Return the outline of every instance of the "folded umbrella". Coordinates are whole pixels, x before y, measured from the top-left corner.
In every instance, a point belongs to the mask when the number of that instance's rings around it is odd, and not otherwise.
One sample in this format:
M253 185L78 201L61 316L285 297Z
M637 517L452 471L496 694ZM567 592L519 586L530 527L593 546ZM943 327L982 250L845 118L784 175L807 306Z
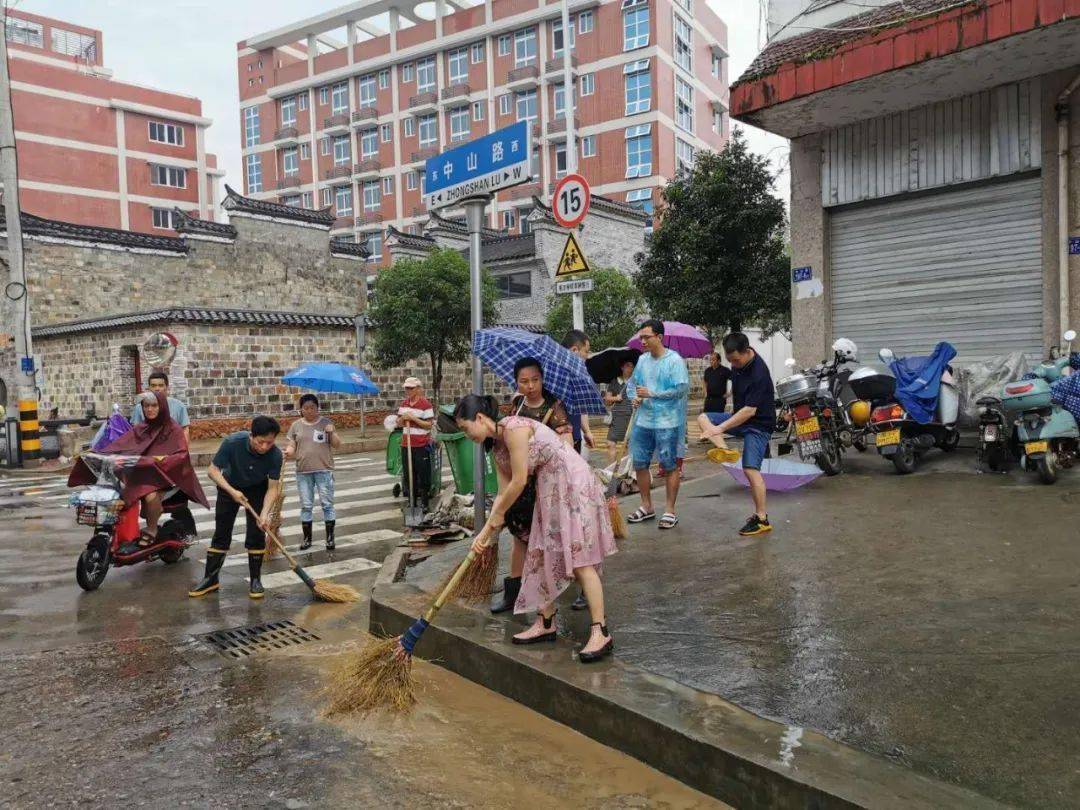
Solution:
M822 474L822 470L815 465L783 459L764 459L760 470L767 490L779 492L791 491L811 482ZM749 487L749 482L741 466L737 463L724 463L723 466L733 479L745 486Z
M596 382L602 384L610 383L618 378L623 363L628 361L635 364L642 353L641 349L628 347L612 347L591 355L586 362L586 366L592 379Z
M664 334L661 341L664 346L677 352L684 358L702 358L707 356L715 350L709 339L696 328L684 323L672 321L664 321ZM644 346L637 336L628 343L629 347L644 351Z
M512 386L516 384L514 377L514 365L520 358L531 357L539 361L543 370L543 386L562 401L568 412L573 413L604 415L607 411L596 384L590 375L583 360L545 335L539 335L519 329L497 327L478 331L474 337L473 353L498 376Z
M329 362L312 362L291 371L282 378L282 382L288 385L323 392L374 396L379 394L380 390L362 370L345 364Z

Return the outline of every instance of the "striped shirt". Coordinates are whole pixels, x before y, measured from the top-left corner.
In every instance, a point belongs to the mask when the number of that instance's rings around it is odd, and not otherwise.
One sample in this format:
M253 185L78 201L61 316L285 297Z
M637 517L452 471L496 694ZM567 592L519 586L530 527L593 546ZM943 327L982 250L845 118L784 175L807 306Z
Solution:
M398 410L399 418L406 415L431 422L434 418L434 413L432 405L424 396L412 401L404 400ZM430 442L430 430L425 430L411 423L402 425L402 447L424 447Z

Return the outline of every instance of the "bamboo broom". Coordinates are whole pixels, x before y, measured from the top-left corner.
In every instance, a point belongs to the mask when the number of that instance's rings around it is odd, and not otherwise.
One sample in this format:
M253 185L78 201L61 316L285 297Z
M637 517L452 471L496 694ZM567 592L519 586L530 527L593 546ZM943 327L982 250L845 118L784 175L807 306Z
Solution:
M617 494L619 479L617 472L619 467L623 460L638 411L635 407L632 412L623 441L620 443L616 461L612 473L612 477L607 487L606 497L614 538L619 539L625 539L629 536L627 524L619 508Z
M280 528L282 520L282 511L285 498L285 491L284 486L279 488L278 493L271 508L267 523L271 531L277 532ZM272 543L267 546L265 559L269 560L277 556L277 545Z

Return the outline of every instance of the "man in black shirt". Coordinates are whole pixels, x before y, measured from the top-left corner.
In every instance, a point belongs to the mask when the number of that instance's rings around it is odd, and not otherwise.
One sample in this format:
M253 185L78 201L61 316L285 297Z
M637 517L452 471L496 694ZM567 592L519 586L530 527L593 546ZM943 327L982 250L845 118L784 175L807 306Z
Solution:
M748 338L743 333L731 333L722 341L725 355L732 368L733 413L707 412L701 416L703 436L713 442L717 448L724 448L723 434L729 434L743 438L742 467L750 485L755 511L739 533L744 536L757 535L771 531L766 509L766 488L760 469L769 449L769 441L774 430L776 417L774 388L770 372L763 359L750 347ZM718 449L709 452L710 459L721 461L723 457Z
M704 370L705 396L703 412L722 412L726 410L726 401L728 384L731 377L731 371L721 364L719 353L713 352L710 356L710 366Z
M250 580L249 595L252 599L262 598L265 592L261 582L261 568L267 539L259 524L269 523L269 514L280 490L283 453L274 445L281 428L275 419L265 416L256 416L252 421L251 430L234 433L223 440L209 468L209 477L218 486L215 510L215 530L208 552L204 578L187 593L191 597L201 597L219 588L219 575L231 543L237 511L247 502L260 517L256 519L250 512L246 512L246 529L245 544L248 554Z

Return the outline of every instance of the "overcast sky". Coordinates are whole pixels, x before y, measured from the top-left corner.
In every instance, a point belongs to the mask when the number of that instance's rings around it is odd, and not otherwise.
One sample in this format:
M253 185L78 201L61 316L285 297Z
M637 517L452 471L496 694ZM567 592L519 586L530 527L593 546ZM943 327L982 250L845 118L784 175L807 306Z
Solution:
M203 100L203 113L214 121L208 132L207 150L218 155L219 165L227 171L225 181L242 190L236 61L236 42L343 4L340 0L218 0L212 3L195 0L60 0L8 0L16 8L103 30L105 66L112 69L116 78L195 96ZM730 79L737 78L753 59L763 42L759 24L760 0L707 0L729 27ZM743 127L754 150L769 154L776 165L786 165L786 140L749 127ZM780 194L787 200L788 179L786 172L780 179Z

